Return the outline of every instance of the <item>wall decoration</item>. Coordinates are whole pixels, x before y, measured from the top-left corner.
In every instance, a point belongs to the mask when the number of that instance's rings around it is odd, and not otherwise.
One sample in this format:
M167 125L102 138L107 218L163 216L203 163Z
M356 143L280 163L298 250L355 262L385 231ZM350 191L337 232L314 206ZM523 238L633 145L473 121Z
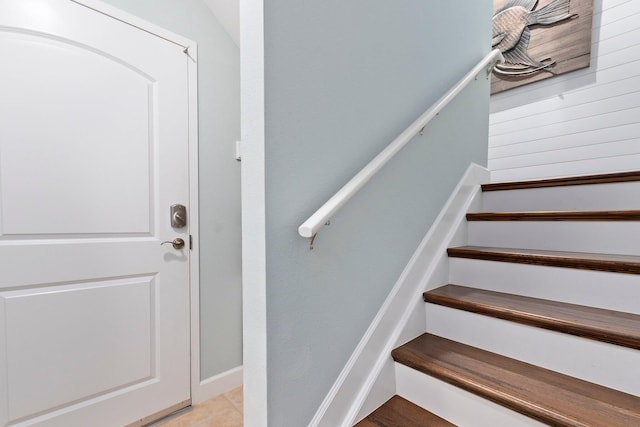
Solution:
M496 67L493 73L491 93L496 93L519 86L590 66L593 11L593 0L495 0L494 5L492 47L500 49L505 57L506 62Z

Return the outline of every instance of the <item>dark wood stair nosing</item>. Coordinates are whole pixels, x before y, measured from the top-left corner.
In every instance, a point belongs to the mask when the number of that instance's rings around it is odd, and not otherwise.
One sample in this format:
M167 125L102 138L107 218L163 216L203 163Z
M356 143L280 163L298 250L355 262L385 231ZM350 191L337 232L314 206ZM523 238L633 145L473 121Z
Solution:
M589 270L630 274L640 274L640 256L586 253L528 249L484 247L475 246L449 247L447 251L449 257L523 264Z
M626 172L612 173L569 177L518 181L491 183L482 185L482 192L523 189L541 188L582 185L601 184L640 181L640 171L630 171Z
M395 361L416 370L549 425L567 427L617 425L640 425L640 397L612 389L533 365L430 334L424 334L406 344L393 350L392 355Z
M365 418L353 427L387 427L391 426L398 427L422 427L426 426L433 427L457 427L449 422L421 407L407 400L400 396L395 395Z
M618 210L616 211L536 211L514 212L477 212L467 213L466 217L467 221L640 221L640 210Z
M527 325L629 348L640 349L640 315L535 298L484 290L449 284L422 294L425 302L457 309Z

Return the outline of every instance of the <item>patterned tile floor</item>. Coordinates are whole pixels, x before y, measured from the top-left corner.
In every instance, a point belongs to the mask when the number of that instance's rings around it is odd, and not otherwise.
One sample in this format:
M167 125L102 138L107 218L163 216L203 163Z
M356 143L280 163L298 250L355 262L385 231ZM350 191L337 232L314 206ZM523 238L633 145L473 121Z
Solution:
M179 412L154 424L155 427L243 427L243 389L240 387L226 393Z

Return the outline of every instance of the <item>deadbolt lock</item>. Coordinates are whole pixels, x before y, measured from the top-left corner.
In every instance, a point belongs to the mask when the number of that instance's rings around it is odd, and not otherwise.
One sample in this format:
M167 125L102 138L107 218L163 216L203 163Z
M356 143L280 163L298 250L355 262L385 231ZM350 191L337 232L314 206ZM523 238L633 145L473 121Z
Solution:
M186 206L179 204L175 204L170 207L170 212L171 226L174 228L182 228L186 226L187 221L187 217Z

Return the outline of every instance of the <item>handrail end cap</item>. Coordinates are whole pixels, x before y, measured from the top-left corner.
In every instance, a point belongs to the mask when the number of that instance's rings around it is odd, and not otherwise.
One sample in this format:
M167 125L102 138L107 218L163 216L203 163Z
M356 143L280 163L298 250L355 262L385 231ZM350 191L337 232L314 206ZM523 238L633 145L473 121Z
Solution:
M303 224L298 228L298 232L302 237L309 238L313 237L314 233L312 227L307 226Z

